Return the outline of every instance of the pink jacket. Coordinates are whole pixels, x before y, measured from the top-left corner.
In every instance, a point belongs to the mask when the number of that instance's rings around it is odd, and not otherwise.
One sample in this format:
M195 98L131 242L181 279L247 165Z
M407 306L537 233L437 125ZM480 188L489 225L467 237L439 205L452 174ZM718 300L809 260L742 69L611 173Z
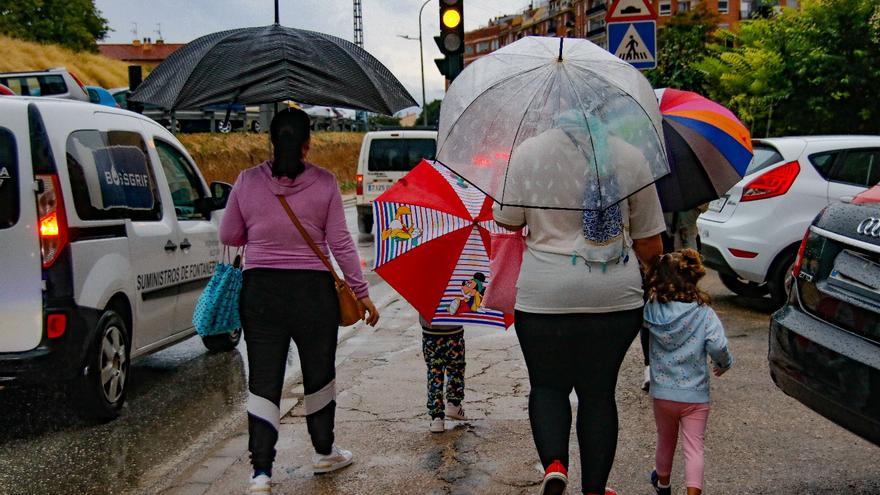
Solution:
M331 252L344 273L345 278L358 297L368 296L368 285L364 278L358 253L347 227L341 196L335 176L331 172L306 162L305 171L295 179L272 177L269 161L241 172L233 188L220 227L220 239L223 244L231 246L247 246L244 270L256 268L327 270L296 229L277 200L275 194L285 194L292 209L315 242L328 256Z

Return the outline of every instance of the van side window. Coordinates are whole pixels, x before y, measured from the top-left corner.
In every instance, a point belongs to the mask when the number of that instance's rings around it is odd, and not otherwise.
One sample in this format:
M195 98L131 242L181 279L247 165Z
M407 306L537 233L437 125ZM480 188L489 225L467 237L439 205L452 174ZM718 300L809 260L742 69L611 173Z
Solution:
M7 129L0 127L0 230L10 228L16 224L20 216L17 146L13 133Z
M68 138L66 150L68 170L74 202L78 216L84 220L102 220L127 218L138 221L153 221L162 219L161 206L154 176L150 166L145 143L139 133L127 131L114 131L102 132L91 130L74 131Z
M193 167L183 154L172 145L158 139L154 139L156 149L168 183L178 220L198 220L207 219L206 215L199 212L195 205L196 200L206 197L201 181Z

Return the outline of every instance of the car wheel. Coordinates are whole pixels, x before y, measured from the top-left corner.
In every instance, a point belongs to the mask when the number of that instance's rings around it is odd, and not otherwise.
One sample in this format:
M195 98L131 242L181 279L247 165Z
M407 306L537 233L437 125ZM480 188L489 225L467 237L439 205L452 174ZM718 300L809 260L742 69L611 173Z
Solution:
M793 279L792 272L796 256L796 252L790 252L784 254L775 264L768 280L768 285L773 306L778 308L784 305L788 297L788 292Z
M363 234L371 234L373 227L373 217L371 213L367 214L358 214L358 224L359 232Z
M251 122L251 128L252 132L258 133L262 132L262 127L261 123L257 120Z
M86 416L103 421L108 421L117 418L125 401L130 367L130 351L129 334L125 323L119 314L109 309L100 318L97 325L96 339L88 355L87 370L80 378L80 397L82 409Z
M221 133L225 134L231 132L232 128L232 123L230 122L225 122L219 121L216 125L216 129Z
M215 353L218 352L227 352L236 348L241 338L242 332L241 328L229 333L202 337L202 342L209 352Z
M731 291L740 296L752 298L761 298L768 294L769 288L768 290L767 284L758 283L745 280L732 275L719 273L719 277L723 285Z

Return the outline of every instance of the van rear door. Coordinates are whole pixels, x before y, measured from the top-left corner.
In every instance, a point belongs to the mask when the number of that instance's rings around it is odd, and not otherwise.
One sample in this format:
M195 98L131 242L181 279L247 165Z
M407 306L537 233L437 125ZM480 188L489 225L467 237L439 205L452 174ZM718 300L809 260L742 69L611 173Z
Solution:
M33 173L30 161L27 105L17 104L0 105L0 352L20 352L34 349L42 340L42 305L41 258L38 237Z

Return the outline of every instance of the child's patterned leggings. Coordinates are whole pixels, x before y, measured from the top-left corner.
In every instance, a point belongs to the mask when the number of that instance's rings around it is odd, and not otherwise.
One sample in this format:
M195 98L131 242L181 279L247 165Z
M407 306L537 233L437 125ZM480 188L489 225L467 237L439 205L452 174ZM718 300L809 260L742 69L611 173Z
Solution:
M462 332L447 336L423 334L423 352L427 368L427 408L432 419L445 417L444 390L444 376L446 385L445 398L452 404L458 406L463 401L464 395L465 351L464 335Z

